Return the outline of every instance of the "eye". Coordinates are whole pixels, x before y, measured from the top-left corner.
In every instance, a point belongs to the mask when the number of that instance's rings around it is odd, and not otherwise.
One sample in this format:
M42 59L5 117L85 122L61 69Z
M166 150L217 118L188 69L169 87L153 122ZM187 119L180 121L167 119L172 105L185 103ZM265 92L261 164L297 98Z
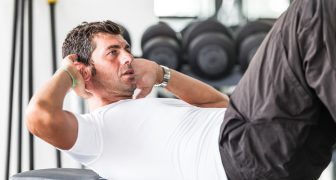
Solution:
M125 46L125 51L128 51L126 52L131 53L131 47L128 45Z
M114 49L110 51L109 54L114 56L117 55L118 51Z

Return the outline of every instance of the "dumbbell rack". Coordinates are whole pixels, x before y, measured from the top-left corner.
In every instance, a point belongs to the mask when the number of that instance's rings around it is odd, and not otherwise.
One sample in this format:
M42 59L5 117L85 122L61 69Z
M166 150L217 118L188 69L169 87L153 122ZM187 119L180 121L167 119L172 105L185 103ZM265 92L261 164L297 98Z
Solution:
M181 32L176 32L166 23L160 22L149 27L142 36L142 43L143 57L154 61L160 64L164 65L200 80L214 87L224 93L230 95L243 75L256 51L272 26L272 22L266 22L261 20L251 21L243 25L234 31L215 19L210 18L205 20L197 20L190 23ZM159 97L171 97L173 96L165 91L159 90ZM177 42L173 46L171 41Z

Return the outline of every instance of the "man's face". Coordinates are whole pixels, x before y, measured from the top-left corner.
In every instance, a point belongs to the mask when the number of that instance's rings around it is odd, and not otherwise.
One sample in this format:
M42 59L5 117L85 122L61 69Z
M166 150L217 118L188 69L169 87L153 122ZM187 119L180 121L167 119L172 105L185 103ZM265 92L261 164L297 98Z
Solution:
M131 65L133 58L128 44L121 35L113 35L105 33L99 33L92 39L96 45L96 47L92 54L91 59L93 63L96 70L96 75L92 77L92 83L97 92L104 98L118 97L122 98L132 96L134 91L136 87L135 82L135 78L133 69Z

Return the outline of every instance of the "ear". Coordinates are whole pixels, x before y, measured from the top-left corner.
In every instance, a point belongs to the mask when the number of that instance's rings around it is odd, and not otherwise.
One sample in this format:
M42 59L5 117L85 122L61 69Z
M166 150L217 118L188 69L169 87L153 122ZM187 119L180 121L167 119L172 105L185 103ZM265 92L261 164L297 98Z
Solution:
M85 82L85 83L91 80L92 75L92 71L90 66L86 66L86 65L80 62L74 62L74 64L78 71L82 76Z

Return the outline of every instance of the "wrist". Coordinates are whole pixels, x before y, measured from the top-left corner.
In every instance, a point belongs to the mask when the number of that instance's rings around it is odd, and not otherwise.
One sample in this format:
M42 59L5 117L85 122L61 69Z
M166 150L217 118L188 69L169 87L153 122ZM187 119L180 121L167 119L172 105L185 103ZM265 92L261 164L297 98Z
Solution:
M161 65L160 64L158 68L159 70L158 77L155 86L158 87L165 87L167 86L171 76L171 72L169 68L165 66Z
M69 66L64 66L60 68L60 70L67 74L69 78L71 81L71 88L75 88L78 82L77 83L77 78L75 77L75 73L71 67Z
M157 74L155 84L160 84L162 82L163 78L163 74L164 74L163 70L159 64L156 64L156 76Z

